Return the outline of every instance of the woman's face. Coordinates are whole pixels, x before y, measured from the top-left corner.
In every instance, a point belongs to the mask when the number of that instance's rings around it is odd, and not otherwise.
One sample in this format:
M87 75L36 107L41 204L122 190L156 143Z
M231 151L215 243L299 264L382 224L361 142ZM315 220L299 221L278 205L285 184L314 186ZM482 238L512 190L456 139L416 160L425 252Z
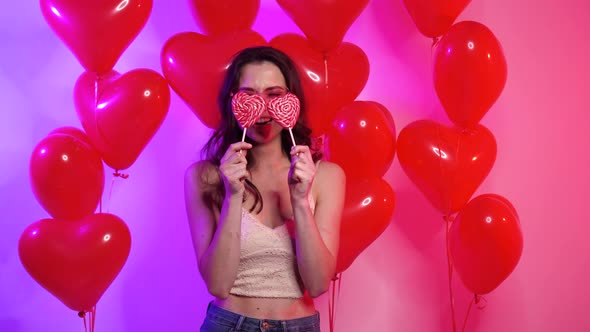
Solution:
M285 79L280 70L276 65L265 60L264 62L252 63L244 65L241 70L241 75L239 83L239 90L251 94L257 94L261 96L268 102L270 99L282 96L287 93L287 89ZM283 128L271 118L266 109L256 123L247 129L247 136L256 143L266 143L278 138Z

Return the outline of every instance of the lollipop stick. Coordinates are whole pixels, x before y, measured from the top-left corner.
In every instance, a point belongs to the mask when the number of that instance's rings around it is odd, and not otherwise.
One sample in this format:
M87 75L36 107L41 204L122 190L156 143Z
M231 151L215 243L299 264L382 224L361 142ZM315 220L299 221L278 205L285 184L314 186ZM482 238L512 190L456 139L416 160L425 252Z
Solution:
M292 130L293 129L289 128L289 132L291 137L293 146L296 146L295 140L293 135Z
M241 142L244 142L245 140L247 128L245 127L244 126L242 138ZM242 154L242 150L240 149L238 152L239 156L240 155Z

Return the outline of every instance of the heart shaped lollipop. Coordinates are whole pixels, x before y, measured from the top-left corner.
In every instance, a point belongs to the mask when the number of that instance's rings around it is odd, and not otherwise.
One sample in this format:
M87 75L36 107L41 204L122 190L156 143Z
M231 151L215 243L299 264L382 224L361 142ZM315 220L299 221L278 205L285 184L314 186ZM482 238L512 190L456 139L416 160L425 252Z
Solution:
M291 93L287 93L285 96L277 98L271 99L268 104L268 111L271 116L278 123L284 128L288 128L292 139L293 145L295 145L295 141L291 130L295 125L298 119L300 111L300 102L297 96Z
M244 130L243 133L242 142L245 140L246 130L255 123L265 109L266 105L265 101L260 95L253 95L243 92L239 92L232 97L232 109L236 119Z

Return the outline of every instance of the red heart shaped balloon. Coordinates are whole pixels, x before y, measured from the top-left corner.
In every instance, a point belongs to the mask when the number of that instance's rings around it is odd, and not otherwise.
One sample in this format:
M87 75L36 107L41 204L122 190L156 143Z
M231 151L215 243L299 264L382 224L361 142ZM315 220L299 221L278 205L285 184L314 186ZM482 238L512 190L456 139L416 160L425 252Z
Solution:
M501 196L493 194L483 194L470 201L458 214L450 229L449 246L454 266L466 287L476 294L487 294L499 286L512 272L520 259L523 248L523 238L519 220L516 211L510 202Z
M73 53L84 68L89 71L101 74L111 70L123 52L135 38L144 26L151 12L152 6L152 0L112 0L90 1L68 0L41 0L40 5L44 18L52 29Z
M342 217L340 236L340 245L336 269L337 273L344 271L348 268L363 250L364 250L380 236L385 230L389 224L395 207L395 196L394 192L388 183L381 178L373 177L368 177L364 179L356 179L351 181L347 181L345 202Z
M124 170L132 165L162 124L167 114L170 103L170 90L166 80L157 72L147 69L135 69L123 75L111 72L98 78L93 73L85 72L79 77L75 85L74 95L77 114L86 133L92 143L100 152L106 164L116 170Z
M123 267L130 251L131 239L129 230L125 223L117 216L110 214L92 214L77 222L70 222L53 219L43 219L34 223L27 227L20 237L18 247L19 257L27 272L44 288L56 297L72 310L81 311L90 311L95 305Z
M403 0L404 5L420 32L427 37L435 37L443 35L447 31L470 2L472 0Z
M77 137L55 132L42 139L35 147L30 157L29 171L32 190L36 198L41 205L52 217L67 220L74 220L82 218L94 212L103 193L104 185L104 167L98 152Z
M408 125L399 133L397 144L399 161L404 171L410 179L434 206L443 214L448 215L458 211L465 205L489 173L496 159L497 148L494 136L488 129L480 125L468 130L455 127L448 127L431 120L419 120Z
M339 46L349 28L368 4L368 0L347 0L343 1L325 0L277 0L278 3L307 37L315 49L322 53L330 52Z
M189 3L191 6L193 15L197 23L204 33L210 35L217 35L235 31L250 29L255 21L260 5L260 0L190 0Z
M489 29L481 23L470 21L464 21L453 25L437 44L434 54L434 83L436 92L443 107L450 120L457 125L463 127L470 127L476 125L490 109L500 95L505 85L507 76L507 65L500 43Z
M363 178L369 176L382 177L388 170L395 156L396 140L396 129L390 113L384 106L378 103L357 100L343 107L337 114L333 124L326 134L326 146L328 159L340 165L344 170L348 179L354 177Z
M161 65L165 76L173 90L183 99L204 125L212 129L218 128L221 118L217 102L217 98L226 70L234 54L246 47L266 45L264 38L257 33L249 30L244 30L216 36L207 36L192 32L181 33L173 36L165 43L161 55Z
M314 49L306 38L295 34L288 33L277 36L270 41L271 46L283 51L295 61L303 85L306 107L305 120L313 132L312 136L320 136L329 128L340 108L354 101L363 89L368 79L369 73L369 62L365 53L357 46L348 42L343 43L335 50L327 56Z

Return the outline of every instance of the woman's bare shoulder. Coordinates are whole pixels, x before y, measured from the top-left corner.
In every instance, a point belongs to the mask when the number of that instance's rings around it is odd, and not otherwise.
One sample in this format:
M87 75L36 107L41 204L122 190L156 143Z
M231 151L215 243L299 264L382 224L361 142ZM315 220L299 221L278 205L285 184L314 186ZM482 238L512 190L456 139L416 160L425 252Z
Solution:
M345 174L342 168L337 164L333 162L322 160L320 163L319 161L316 177L318 177L322 180L329 180L329 181L341 179L344 180L345 178Z
M316 175L314 180L314 184L316 192L326 189L329 191L337 188L343 190L346 183L346 178L345 174L343 170L338 164L328 161L322 160L317 167Z
M210 161L206 160L202 160L193 163L186 168L185 173L185 184L189 185L194 188L199 188L203 191L206 191L212 187L216 187L219 183L220 179L217 166Z

